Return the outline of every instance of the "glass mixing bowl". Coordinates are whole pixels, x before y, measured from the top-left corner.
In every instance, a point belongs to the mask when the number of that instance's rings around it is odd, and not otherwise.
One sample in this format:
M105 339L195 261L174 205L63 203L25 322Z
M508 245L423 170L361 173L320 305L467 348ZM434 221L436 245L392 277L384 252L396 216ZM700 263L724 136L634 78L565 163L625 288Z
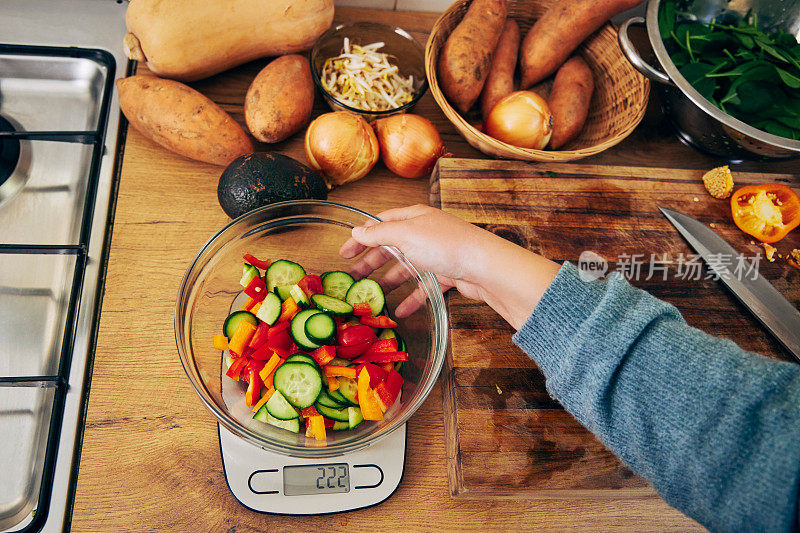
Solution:
M320 442L252 419L253 413L244 401L245 383L233 381L225 375L222 353L212 347L213 335L221 333L222 326L242 288L239 284L245 252L266 260L287 259L300 263L310 273L349 269L354 260L345 260L337 254L340 247L350 236L351 228L377 218L361 210L330 202L309 200L277 203L259 208L231 222L208 241L193 260L182 281L175 309L175 331L178 351L185 371L201 400L227 429L246 440L267 450L295 457L327 457L341 455L370 445L402 425L422 404L433 387L444 361L446 346L447 320L444 301L434 274L418 271L396 248L384 247L390 261L369 276L380 282L382 275L394 267L409 276L401 286L386 294L386 305L391 315L397 304L418 289L427 297L426 303L409 317L397 320L399 333L407 343L409 358L402 370L404 381L401 396L379 422L365 421L352 430L327 431L327 442Z

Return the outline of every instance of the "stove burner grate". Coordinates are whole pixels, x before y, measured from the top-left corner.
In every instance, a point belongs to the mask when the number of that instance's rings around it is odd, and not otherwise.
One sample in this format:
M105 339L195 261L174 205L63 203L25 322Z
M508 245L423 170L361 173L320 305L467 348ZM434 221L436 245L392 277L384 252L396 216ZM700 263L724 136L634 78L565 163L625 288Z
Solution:
M6 182L16 169L20 158L20 140L13 138L0 138L0 185ZM8 132L16 130L12 124L6 119L0 116L0 131Z

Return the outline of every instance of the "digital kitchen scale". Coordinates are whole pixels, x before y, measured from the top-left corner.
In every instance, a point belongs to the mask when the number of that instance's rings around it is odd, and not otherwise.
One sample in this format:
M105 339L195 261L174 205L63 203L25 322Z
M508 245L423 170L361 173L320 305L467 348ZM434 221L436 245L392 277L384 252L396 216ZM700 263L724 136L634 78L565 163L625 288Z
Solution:
M252 510L274 514L305 515L324 514L354 510L381 503L394 493L403 477L406 441L406 423L379 441L360 450L343 455L324 459L314 458L295 458L272 452L250 443L218 424L220 445L224 471L228 485L235 498L243 505Z

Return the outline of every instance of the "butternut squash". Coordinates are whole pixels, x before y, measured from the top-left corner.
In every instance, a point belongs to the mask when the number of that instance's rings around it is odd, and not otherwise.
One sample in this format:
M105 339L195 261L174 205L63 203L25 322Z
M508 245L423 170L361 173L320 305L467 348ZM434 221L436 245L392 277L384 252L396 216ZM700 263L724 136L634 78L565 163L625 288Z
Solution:
M228 0L220 1L198 0L131 0L126 13L127 34L123 43L127 56L131 59L147 62L149 69L158 76L184 81L198 80L258 58L294 53L309 49L320 35L331 26L334 13L333 0Z

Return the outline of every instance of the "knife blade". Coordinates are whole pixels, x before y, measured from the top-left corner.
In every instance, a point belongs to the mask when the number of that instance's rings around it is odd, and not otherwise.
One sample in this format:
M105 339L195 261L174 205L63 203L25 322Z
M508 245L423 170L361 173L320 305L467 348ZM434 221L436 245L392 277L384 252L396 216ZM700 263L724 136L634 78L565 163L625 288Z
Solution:
M748 272L746 276L736 275L725 265L720 264L719 257L744 258L715 232L704 224L692 217L670 209L658 206L660 210L696 252L717 275L719 279L779 342L800 362L800 311L790 302L768 281L755 270Z

